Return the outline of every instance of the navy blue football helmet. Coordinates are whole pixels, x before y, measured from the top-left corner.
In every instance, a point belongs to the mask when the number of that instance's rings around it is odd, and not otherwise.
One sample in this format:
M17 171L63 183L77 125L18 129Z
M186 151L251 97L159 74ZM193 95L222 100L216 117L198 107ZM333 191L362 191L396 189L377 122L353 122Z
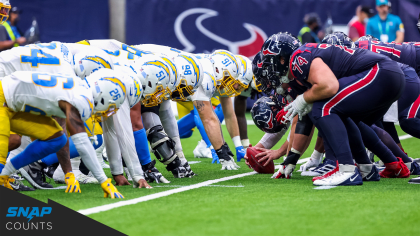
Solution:
M326 35L321 42L322 43L324 43L334 45L346 46L348 48L355 48L355 44L354 43L345 33L341 32L334 32L334 33Z
M380 41L380 40L376 38L371 35L366 35L361 37L357 40L356 41L356 42L363 41L373 41L371 40L376 41Z
M270 97L262 97L256 101L253 106L251 110L252 119L257 127L261 130L267 133L275 133L279 132L283 129L287 129L287 126L277 121L276 116L278 112L280 112L283 107L274 102Z
M273 88L272 88L267 76L267 70L263 70L263 62L262 53L258 52L254 58L252 62L252 67L255 80L256 83L261 85L260 89L266 94L269 95L271 92Z
M302 45L298 38L291 34L286 32L287 33L280 32L269 37L264 43L261 50L262 55L263 59L263 70L267 70L268 78L273 86L276 87L280 86L282 83L281 78L288 75L289 69L289 64L290 58L294 51ZM284 61L284 65L281 62L282 57Z

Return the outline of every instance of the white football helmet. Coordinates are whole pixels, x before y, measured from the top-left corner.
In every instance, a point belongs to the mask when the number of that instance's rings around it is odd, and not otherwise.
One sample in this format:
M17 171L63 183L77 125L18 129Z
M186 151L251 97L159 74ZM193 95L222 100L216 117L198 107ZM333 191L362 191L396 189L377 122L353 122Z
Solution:
M73 58L74 68L75 72L77 76L83 79L88 76L92 73L102 68L113 69L112 61L109 55L104 51L98 48L90 47L88 52L80 52L75 54Z
M121 73L110 69L105 68L101 68L90 75L85 79L93 93L94 107L94 116L106 118L111 116L116 113L119 108L123 103L125 99L126 93L126 87L123 81Z
M138 75L140 79L141 83L143 87L143 95L142 104L146 107L151 107L156 106L168 98L171 92L168 87L169 82L171 73L169 68L166 62L160 57L155 55L147 54L134 61L134 68L138 71Z
M171 56L171 55L164 53L158 53L154 54L157 55L161 57L164 60L168 67L170 72L170 79L168 85L169 95L165 98L170 99L170 95L172 91L174 91L179 84L178 73L177 68L174 62L174 57Z
M197 89L201 84L203 79L203 71L202 66L198 59L193 55L185 53L180 53L175 59L175 64L178 70L178 74L179 84L173 92L171 96L173 101L186 101L188 96L192 95Z
M10 10L11 10L11 4L10 6L9 0L0 0L0 24L2 24L8 19Z
M238 92L234 87L235 84L238 84L237 80L239 73L239 66L235 56L228 51L224 50L217 50L211 55L210 59L212 60L214 69L214 73L217 85L218 90L220 95L235 96L239 95L240 91Z
M137 71L131 66L119 66L115 65L114 67L114 71L120 72L123 77L124 82L126 89L127 92L126 97L131 108L138 103L141 99L143 95L143 91L142 87L141 82L137 74Z
M240 55L236 55L236 58L239 65L240 70L239 71L239 75L237 79L237 83L239 83L239 88L235 90L240 92L246 89L247 89L254 79L254 77L252 69L252 61L248 58L244 56Z

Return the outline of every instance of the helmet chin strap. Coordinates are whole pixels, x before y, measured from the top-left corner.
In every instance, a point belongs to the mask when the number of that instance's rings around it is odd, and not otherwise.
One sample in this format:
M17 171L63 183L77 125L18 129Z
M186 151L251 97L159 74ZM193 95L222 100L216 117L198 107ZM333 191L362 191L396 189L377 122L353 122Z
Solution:
M289 74L289 70L286 75L281 77L280 81L282 82L280 83L289 83L290 81L288 77Z

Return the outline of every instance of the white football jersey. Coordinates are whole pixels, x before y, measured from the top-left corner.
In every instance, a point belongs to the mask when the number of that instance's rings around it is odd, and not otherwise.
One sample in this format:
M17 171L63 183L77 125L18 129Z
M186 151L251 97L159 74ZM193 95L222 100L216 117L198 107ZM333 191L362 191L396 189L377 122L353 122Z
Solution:
M133 47L139 50L146 52L158 53L162 53L170 57L175 57L179 55L177 54L183 53L187 53L180 50L166 46L151 44L142 44L138 45L134 45Z
M195 101L209 101L213 96L217 96L216 83L215 77L214 76L214 72L213 65L211 61L208 57L205 56L200 54L201 55L196 55L197 60L198 59L202 66L203 70L203 80L201 84L197 90L192 96L192 100Z
M2 85L8 107L15 112L29 112L37 115L54 116L62 118L66 117L65 113L60 108L58 102L65 101L76 107L80 114L83 121L85 121L92 115L93 109L93 97L92 92L85 81L80 80L80 78L75 76L71 76L55 73L23 71L18 71L2 79Z
M113 39L109 39L111 40L86 40L89 45L92 46L99 48L103 50L114 51L119 50L126 51L130 53L140 57L144 55L145 54L150 54L150 52L143 51L135 48L126 44L125 44Z
M3 77L17 71L39 71L53 73L67 74L71 76L75 75L72 63L73 56L65 44L58 42L52 42L47 44L32 44L21 47L15 47L9 50L4 51L0 53L0 77Z

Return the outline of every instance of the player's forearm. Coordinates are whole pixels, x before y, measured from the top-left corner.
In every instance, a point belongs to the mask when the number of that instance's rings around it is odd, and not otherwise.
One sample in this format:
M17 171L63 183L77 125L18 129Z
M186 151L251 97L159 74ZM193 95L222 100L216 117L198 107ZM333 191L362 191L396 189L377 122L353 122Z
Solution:
M61 148L56 154L57 154L57 158L65 174L71 171L72 171L72 169L70 159L69 141L68 139L66 145ZM63 133L67 134L66 119L56 117L55 119L63 129Z
M224 144L224 140L222 134L220 123L215 113L214 112L210 102L204 101L194 101L194 106L196 107L199 114L201 120L202 120L204 128L214 149L216 150L220 149L223 144Z
M239 136L239 132L238 123L234 110L233 105L231 101L231 98L227 97L221 97L220 99L222 106L223 113L225 117L225 121L227 129L231 137L232 138L238 136Z

